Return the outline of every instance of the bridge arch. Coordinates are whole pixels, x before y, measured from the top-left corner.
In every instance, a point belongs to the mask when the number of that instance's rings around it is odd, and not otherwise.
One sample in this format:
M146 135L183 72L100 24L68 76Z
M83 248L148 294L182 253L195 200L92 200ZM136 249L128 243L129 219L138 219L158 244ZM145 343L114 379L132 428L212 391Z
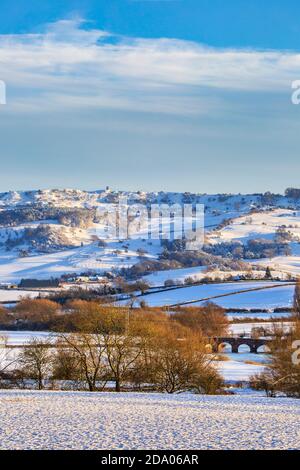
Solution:
M244 343L239 344L237 348L237 352L241 354L244 353L244 354L247 353L251 353L251 348L249 344L242 342Z
M225 342L220 342L217 347L218 352L223 353L231 353L233 352L233 348L231 343L228 341L223 341Z
M267 346L269 345L263 344L261 345L257 348L257 353L267 353L267 354L271 352L271 349Z

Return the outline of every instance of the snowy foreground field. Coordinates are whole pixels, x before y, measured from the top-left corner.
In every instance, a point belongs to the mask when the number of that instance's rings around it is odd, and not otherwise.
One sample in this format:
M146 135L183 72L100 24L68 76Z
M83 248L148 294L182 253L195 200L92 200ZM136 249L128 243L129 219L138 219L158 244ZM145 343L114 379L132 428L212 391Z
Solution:
M299 401L290 399L272 399L252 397L224 396L215 397L188 395L135 394L51 392L32 392L0 391L0 449L7 449L188 449L300 449L300 410Z

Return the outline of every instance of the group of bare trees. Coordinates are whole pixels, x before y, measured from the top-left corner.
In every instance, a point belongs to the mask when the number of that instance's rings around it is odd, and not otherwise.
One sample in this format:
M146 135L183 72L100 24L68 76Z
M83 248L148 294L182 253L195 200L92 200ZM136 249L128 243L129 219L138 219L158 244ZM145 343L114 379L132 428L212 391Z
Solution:
M276 396L281 393L289 397L300 398L300 322L297 320L291 334L287 335L279 327L275 333L274 338L270 346L271 352L270 361L263 372L252 377L249 384L255 389L260 390L264 390L268 396Z
M14 386L42 388L61 388L96 391L112 388L117 392L124 390L149 390L172 393L190 390L200 393L216 394L222 392L223 380L212 363L212 358L206 353L206 341L203 332L161 313L145 312L131 312L126 309L112 307L100 310L99 305L91 303L78 301L73 307L74 322L76 331L59 331L50 340L42 341L34 339L18 353L8 369L0 375L2 386Z
M280 327L274 327L273 336L273 340L270 345L270 354L271 359L268 365L262 373L252 377L251 382L252 387L259 390L264 390L268 396L275 396L279 393L283 393L285 396L300 398L300 281L295 287L294 302L294 322L291 330L289 334Z

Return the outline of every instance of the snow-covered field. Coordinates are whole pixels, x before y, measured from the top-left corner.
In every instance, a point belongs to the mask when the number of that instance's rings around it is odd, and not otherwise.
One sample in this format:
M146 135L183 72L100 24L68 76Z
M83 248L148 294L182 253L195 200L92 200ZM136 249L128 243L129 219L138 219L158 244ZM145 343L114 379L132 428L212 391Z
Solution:
M241 381L248 382L250 377L256 374L263 372L264 368L264 361L266 360L265 356L261 356L262 360L260 365L257 355L252 354L250 355L235 354L231 357L240 358L240 360L232 359L228 361L220 362L217 363L217 367L226 382L239 382ZM235 392L238 394L243 393L243 390Z
M298 400L288 399L272 399L250 396L207 396L185 395L137 394L50 392L0 391L0 449L154 449L287 449L300 449L300 407Z
M259 265L264 269L268 266L271 266L276 275L285 274L300 275L300 214L299 210L288 209L281 207L273 209L241 216L234 219L227 226L220 230L214 231L209 234L209 241L214 244L225 242L239 241L245 243L250 240L264 238L262 239L274 240L276 232L279 227L285 227L287 231L291 234L293 240L290 244L291 254L287 256L280 256L259 260L255 260L252 264Z
M271 266L273 270L277 273L282 272L280 273L285 273L295 275L298 277L300 274L300 245L291 244L292 252L291 256L281 256L275 257L271 259L264 259L256 261L255 264L261 266L264 270L267 266Z
M250 335L253 328L260 328L265 330L272 331L273 329L273 322L251 322L249 323L242 323L230 324L229 329L230 333L234 335ZM276 326L281 328L286 332L290 331L293 325L292 322L288 322L286 321L284 322L276 322Z
M65 273L79 273L90 270L100 273L114 269L128 268L139 261L139 254L137 250L145 250L145 257L150 258L156 258L162 249L158 240L152 242L144 241L131 240L123 243L111 242L105 247L98 247L97 243L91 243L78 247L48 254L37 254L25 257L19 257L14 251L8 252L0 250L0 282L19 282L23 278L31 278L48 279L51 277L59 277Z
M137 298L137 301L145 301L148 306L165 306L187 301L199 300L221 295L233 293L240 291L259 288L265 288L265 290L259 290L250 292L246 292L219 298L211 300L224 308L271 309L279 307L291 307L293 303L294 285L287 285L283 284L276 288L272 289L268 289L269 286L278 285L278 282L239 282L237 283L228 283L200 285L181 288L164 292L160 292ZM196 302L194 305L198 305Z
M267 312L248 312L244 313L238 312L232 312L227 314L229 320L241 319L250 318L248 319L263 320L268 320L275 321L282 318L290 318L291 314L291 312L290 311L282 312L276 312L271 311Z
M176 285L182 285L187 280L189 285L193 282L199 282L208 277L213 281L220 282L220 280L225 281L229 279L229 277L239 279L243 276L247 276L247 271L238 270L240 271L233 270L227 271L222 271L218 269L208 270L206 266L197 266L195 267L174 269L162 271L156 271L143 277L144 281L152 287L162 287L166 281L172 281ZM252 277L256 280L265 280L266 267L262 266L261 270L256 270ZM280 270L275 274L280 279L286 280L284 276L280 276Z
M157 286L164 286L165 281L172 280L176 283L177 282L184 282L188 278L192 278L196 281L201 280L205 275L204 270L205 272L205 267L191 267L193 268L172 269L174 270L157 271L149 275L145 276L143 278L149 285L154 287Z
M221 230L215 232L210 235L210 241L214 243L233 241L246 241L259 238L269 239L273 239L274 236L278 227L285 225L293 235L295 237L300 237L300 212L281 208L272 210L254 213L250 215L245 215L236 218L228 225Z
M48 332L32 331L8 331L0 330L0 337L5 337L7 341L7 345L10 346L22 346L28 343L33 339L44 340L50 339L53 335L52 334Z
M24 297L37 298L40 294L43 295L43 291L39 291L35 290L34 291L26 290L6 289L8 290L0 289L0 302L16 302L20 300L20 298Z

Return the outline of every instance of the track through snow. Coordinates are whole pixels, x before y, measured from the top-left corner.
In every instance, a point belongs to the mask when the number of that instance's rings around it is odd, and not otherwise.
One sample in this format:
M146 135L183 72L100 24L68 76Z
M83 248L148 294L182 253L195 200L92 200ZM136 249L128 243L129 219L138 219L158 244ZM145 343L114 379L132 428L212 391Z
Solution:
M300 449L300 402L292 399L271 399L254 397L226 396L213 397L209 396L146 394L62 392L46 392L0 391L0 449L181 449Z

